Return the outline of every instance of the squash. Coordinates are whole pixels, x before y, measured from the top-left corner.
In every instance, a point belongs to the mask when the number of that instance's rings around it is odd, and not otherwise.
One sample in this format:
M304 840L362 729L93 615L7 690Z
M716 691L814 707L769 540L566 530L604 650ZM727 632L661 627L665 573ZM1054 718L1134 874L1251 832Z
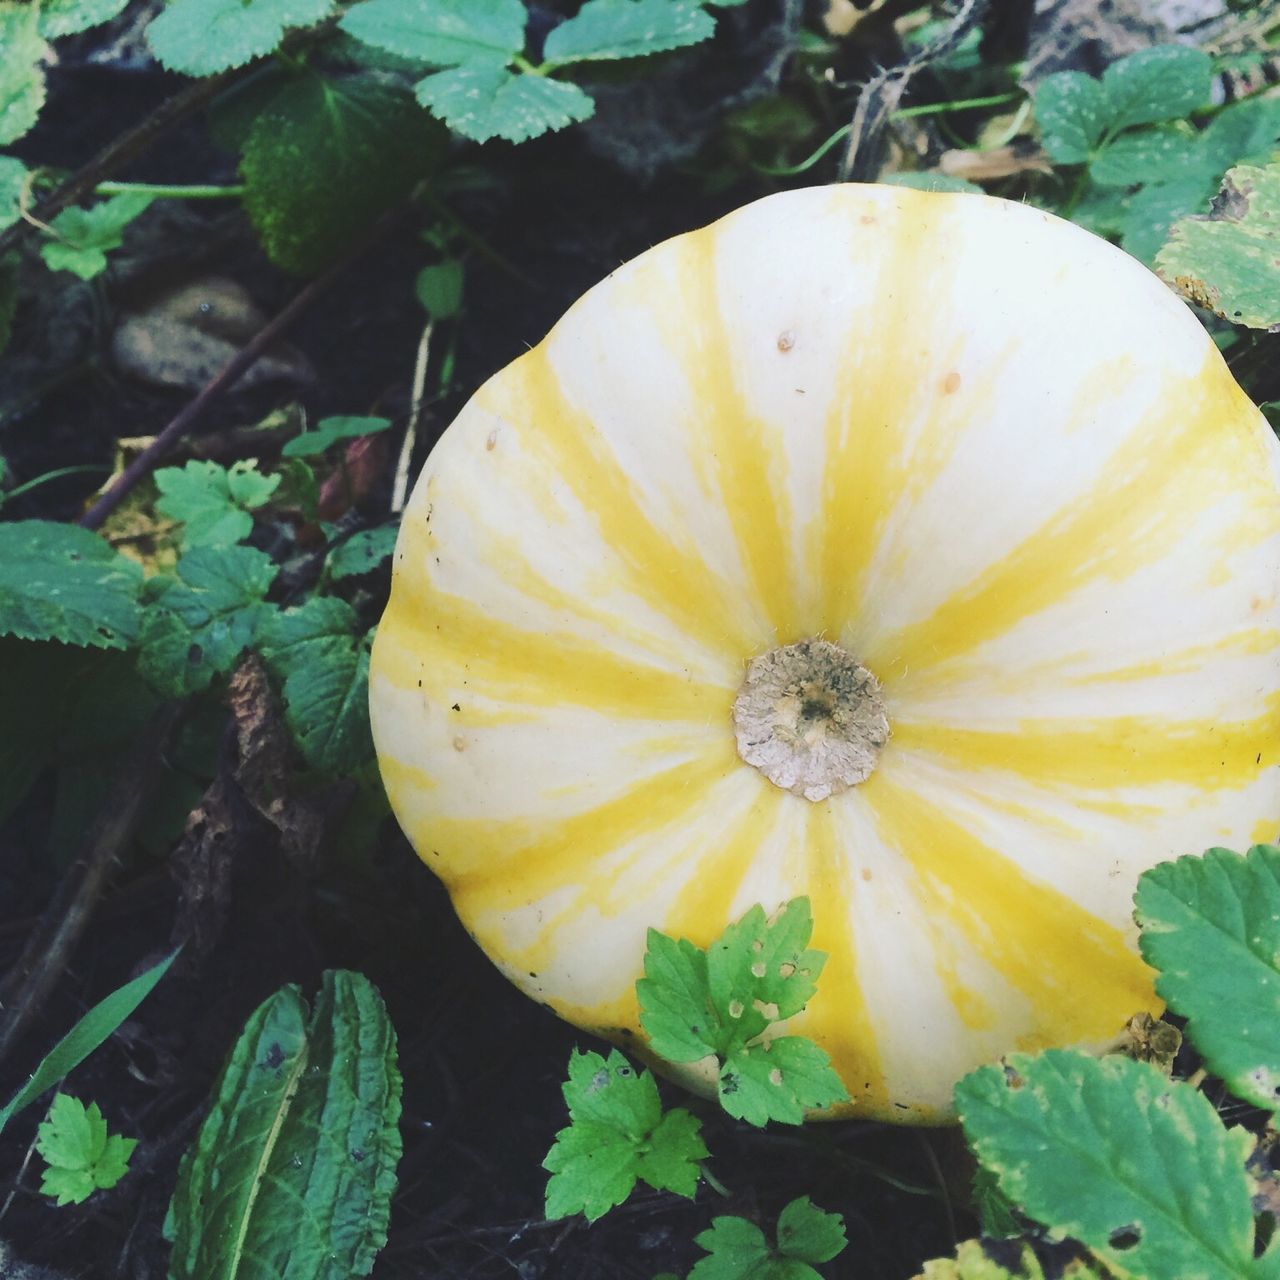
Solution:
M809 895L826 967L811 1005L787 1024L829 1052L859 1115L926 1124L950 1119L953 1082L1006 1051L1108 1043L1135 1012L1160 1008L1135 946L1130 897L1144 867L1212 844L1251 845L1280 831L1280 447L1191 313L1142 265L1067 221L1000 199L851 184L776 194L645 252L585 294L542 342L484 384L435 446L407 509L371 667L371 716L386 790L411 843L445 884L466 927L515 984L585 1030L642 1048L635 991L649 925L704 945L749 907ZM696 1088L698 1069L668 1068Z

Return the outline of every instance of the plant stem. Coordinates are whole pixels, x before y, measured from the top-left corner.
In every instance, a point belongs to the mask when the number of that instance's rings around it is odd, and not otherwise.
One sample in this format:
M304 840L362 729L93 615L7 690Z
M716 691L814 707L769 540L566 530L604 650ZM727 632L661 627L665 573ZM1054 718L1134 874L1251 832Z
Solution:
M1016 101L1024 96L1021 90L1013 90L996 95L928 104L899 109L892 113L892 119L902 119L983 107L1002 105Z
M27 481L10 490L0 493L0 506L45 484L69 475L91 473L100 473L110 469L102 464L85 464L68 466L56 469Z
M203 185L177 185L104 181L95 186L95 194L102 196L113 196L125 194L134 194L173 199L237 199L243 196L246 189L243 185L233 186Z

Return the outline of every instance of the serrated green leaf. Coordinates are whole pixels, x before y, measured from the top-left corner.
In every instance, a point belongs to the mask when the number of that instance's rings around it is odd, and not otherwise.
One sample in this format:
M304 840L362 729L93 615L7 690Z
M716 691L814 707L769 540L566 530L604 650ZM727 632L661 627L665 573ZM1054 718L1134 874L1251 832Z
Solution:
M710 1255L699 1260L689 1274L689 1280L820 1280L819 1273L809 1264L829 1261L843 1251L847 1243L843 1222L839 1215L820 1210L805 1196L786 1205L778 1218L776 1246L771 1245L760 1227L740 1217L723 1216L713 1219L712 1227L696 1236L696 1243Z
M193 76L207 76L237 67L275 51L287 29L316 24L329 15L333 0L171 0L147 28L146 36L153 52L166 68Z
M389 419L377 417L332 416L319 421L313 430L306 431L290 440L281 449L282 456L293 458L315 455L324 452L338 442L380 432L387 429L391 424Z
M173 1243L170 1280L266 1280L346 1280L367 1275L385 1239L401 1144L398 1128L401 1086L393 1029L376 989L358 973L327 971L311 1015L295 986L283 988L252 1013L215 1086L210 1112L182 1162L164 1233Z
M28 171L23 163L15 157L7 156L0 156L0 231L18 222L20 215L20 201L28 180Z
M666 1060L678 1063L695 1062L716 1053L721 1031L718 1018L710 1006L706 953L686 939L675 940L650 928L644 962L645 977L635 984L641 1010L641 1021L653 1051Z
M331 656L351 648L358 621L355 611L346 601L335 597L313 596L301 605L277 611L264 619L258 639L262 654L272 672L282 678L308 666L323 663Z
M1202 181L1215 179L1218 175L1209 168L1199 149L1199 135L1185 127L1171 126L1134 130L1119 136L1102 148L1091 160L1089 179L1100 186L1128 186L1150 182L1166 182L1184 175L1187 171Z
M296 667L285 680L286 721L308 765L337 776L354 770L374 757L368 714L369 644L349 642L346 648L327 653L323 661Z
M771 1120L782 1123L801 1124L808 1110L820 1110L850 1098L824 1051L804 1037L780 1037L771 1041L732 1051L726 1056L719 1077L719 1100L727 1113L761 1128Z
M245 140L240 163L246 210L269 256L279 265L299 275L317 272L337 257L381 214L404 197L435 165L445 145L443 132L426 117L405 91L375 82L351 81L339 84L308 73L285 86L257 116Z
M1280 846L1258 844L1244 856L1219 848L1158 865L1140 877L1135 900L1142 955L1159 973L1156 990L1175 1012L1188 1019L1187 1034L1211 1072L1221 1077L1235 1095L1273 1112L1280 1111Z
M527 12L520 0L365 0L349 9L339 26L355 38L398 55L438 66L452 66L465 63L504 67L523 49Z
M393 554L398 534L398 525L385 525L372 529L359 531L337 546L328 556L327 565L329 576L337 580L370 572Z
M76 1098L60 1093L53 1099L47 1119L38 1126L36 1148L49 1167L44 1171L41 1193L55 1196L59 1205L83 1202L95 1190L114 1187L127 1171L130 1157L137 1144L136 1140L108 1134L107 1125L97 1104L92 1102L87 1108Z
M195 547L179 560L175 578L152 578L147 585L148 600L140 635L139 671L152 686L168 696L183 696L207 687L215 675L228 673L241 655L254 641L264 617L271 611L263 600L278 571L269 556L255 548L241 545L223 548Z
M790 1202L779 1215L777 1227L777 1246L780 1254L815 1264L824 1263L834 1258L846 1247L847 1239L843 1221L839 1214L827 1212L817 1208L808 1197L804 1196Z
M1174 224L1168 241L1154 259L1158 272L1192 302L1238 324L1256 329L1280 330L1280 163L1265 167L1239 166L1229 171L1208 215L1186 217Z
M47 40L78 33L107 22L123 11L130 0L40 0L40 32Z
M45 45L38 28L40 6L20 0L0 0L0 49L5 53L0 62L0 145L6 145L20 138L35 125L45 99L45 78L40 64L45 52Z
M711 1227L695 1237L695 1242L710 1255L697 1261L690 1272L687 1280L743 1280L756 1274L756 1269L773 1261L773 1252L762 1230L754 1224L740 1217L727 1215L713 1218Z
M93 1176L87 1169L50 1166L43 1170L40 1190L42 1194L53 1197L59 1207L69 1204L78 1204L88 1199L96 1188Z
M451 318L456 315L461 306L464 278L464 270L461 261L454 257L422 269L416 278L415 291L417 298L432 319L437 321Z
M592 60L615 60L653 54L698 43L714 34L714 20L691 0L587 0L575 16L555 27L546 38L543 52L546 62L553 65Z
M138 598L142 583L142 570L88 530L55 522L27 520L0 524L0 634L32 640L56 640L70 645L122 649L132 644L138 634L140 619Z
M962 1079L956 1089L956 1104L969 1144L983 1164L996 1174L1002 1190L1029 1215L1059 1233L1082 1241L1123 1274L1191 1280L1262 1277L1254 1262L1254 1223L1245 1160L1253 1141L1242 1129L1225 1130L1210 1101L1188 1084L1170 1080L1154 1066L1114 1055L1100 1060L1074 1050L1051 1050L1037 1056L1014 1054L1006 1067L986 1066Z
M1192 176L1177 180L1150 184L1133 193L1127 202L1120 229L1122 247L1146 264L1151 265L1177 219L1206 205L1214 189L1214 181Z
M616 1049L606 1058L595 1052L572 1052L562 1092L571 1118L570 1126L560 1131L542 1166L553 1174L547 1185L545 1215L552 1220L581 1212L592 1222L626 1199L640 1178L655 1188L693 1197L700 1171L697 1163L709 1154L700 1137L700 1123L686 1111L678 1108L663 1114L655 1080L649 1072L637 1072Z
M1112 111L1101 85L1097 80L1081 72L1065 71L1046 76L1036 89L1034 108L1044 147L1052 159L1059 164L1076 164L1086 162L1112 121Z
M1170 44L1140 50L1113 63L1104 70L1101 85L1109 114L1108 129L1117 130L1137 125L1171 120L1186 116L1209 100L1213 60L1202 50L1191 46Z
M416 98L458 133L480 143L498 137L517 144L591 117L595 103L580 87L568 83L511 71L499 66L470 64L428 76L415 85Z
M1280 141L1280 98L1253 97L1231 105L1219 112L1199 136L1206 164L1216 181L1232 166L1243 163L1265 164Z
M66 270L85 280L93 279L107 267L106 253L122 245L125 227L148 208L152 201L152 196L129 192L102 201L88 208L68 208L59 213L50 226L56 238L45 240L41 247L41 256L49 270Z
M251 511L263 505L279 485L280 476L262 476L253 460L238 461L228 468L210 461L191 460L183 468L159 468L153 477L161 496L155 506L160 513L183 523L183 547L203 546L218 547L233 545L248 536L254 526Z
M105 1041L136 1009L169 969L179 952L175 951L140 975L111 993L80 1018L66 1035L42 1058L26 1083L0 1112L0 1132L11 1118L67 1075Z
M1018 1235L1023 1227L1009 1198L1001 1191L998 1180L990 1170L978 1166L973 1175L971 1193L974 1208L984 1237L1000 1239Z

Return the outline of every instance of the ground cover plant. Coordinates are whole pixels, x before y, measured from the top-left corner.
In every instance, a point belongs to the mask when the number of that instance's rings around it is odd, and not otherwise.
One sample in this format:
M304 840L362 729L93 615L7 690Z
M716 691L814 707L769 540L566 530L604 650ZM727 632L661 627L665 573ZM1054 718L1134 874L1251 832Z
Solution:
M583 1037L507 987L472 944L388 817L365 710L370 651L408 486L435 438L481 381L534 342L584 289L644 248L772 191L850 178L999 194L1057 212L1122 245L1196 308L1246 392L1280 422L1280 18L1272 4L1209 0L1173 17L1143 6L749 0L446 0L277 3L273 0L0 0L0 1102L0 1274L117 1276L837 1277L1268 1276L1276 1273L1274 1141L1280 857L1269 831L1251 851L1196 850L1143 876L1134 907L1171 1021L1132 1024L1110 1055L1012 1055L960 1083L960 1131L795 1123L840 1096L815 1044L798 1039L779 1081L754 1023L680 1045L681 999L713 1008L692 944L654 933L639 998L655 1050L716 1059L719 1101L683 1095L636 1057ZM775 1015L800 1009L823 980L799 902L737 923L747 936L778 928L807 973Z

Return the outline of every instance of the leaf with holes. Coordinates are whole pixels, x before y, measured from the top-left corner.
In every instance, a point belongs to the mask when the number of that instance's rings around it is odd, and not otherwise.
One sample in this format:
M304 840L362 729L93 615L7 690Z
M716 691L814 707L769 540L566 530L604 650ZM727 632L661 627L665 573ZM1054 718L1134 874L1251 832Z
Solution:
M591 60L615 60L649 55L698 43L714 34L714 20L691 0L587 0L576 15L553 29L547 37L544 48L545 62L555 65Z
M1189 216L1176 223L1154 262L1159 274L1191 301L1235 323L1253 328L1280 332L1280 163L1261 167L1242 165L1229 171L1208 215Z
M956 1103L968 1142L980 1161L997 1176L1001 1190L1026 1213L1052 1230L1082 1241L1122 1274L1195 1280L1276 1277L1280 1248L1255 1261L1255 1225L1245 1164L1253 1140L1243 1129L1225 1129L1209 1100L1188 1084L1172 1081L1152 1065L1118 1056L1097 1059L1075 1050L1051 1050L1038 1056L1011 1054L1005 1066L987 1066L969 1074L956 1087Z
M26 520L0 524L0 634L33 640L54 640L71 645L121 649L129 647L137 636L140 622L139 595L143 582L141 569L92 533L79 527L40 520Z
M591 117L595 102L577 85L537 76L513 72L501 66L489 64L470 64L427 76L414 87L417 99L457 132L479 143L498 137L516 144Z
M207 76L237 67L275 51L287 29L320 23L329 13L333 0L171 0L149 24L146 35L153 52L166 68L193 76Z
M295 986L284 987L251 1014L214 1089L210 1111L182 1162L164 1231L171 1243L170 1280L250 1280L346 1280L367 1275L385 1239L401 1144L398 1129L401 1087L394 1031L377 990L357 972L327 971L311 1012Z
M1135 899L1142 955L1158 971L1157 990L1175 1012L1188 1019L1187 1034L1211 1072L1221 1077L1235 1095L1273 1112L1280 1111L1280 846L1259 844L1243 856L1221 847L1156 866L1141 876Z

